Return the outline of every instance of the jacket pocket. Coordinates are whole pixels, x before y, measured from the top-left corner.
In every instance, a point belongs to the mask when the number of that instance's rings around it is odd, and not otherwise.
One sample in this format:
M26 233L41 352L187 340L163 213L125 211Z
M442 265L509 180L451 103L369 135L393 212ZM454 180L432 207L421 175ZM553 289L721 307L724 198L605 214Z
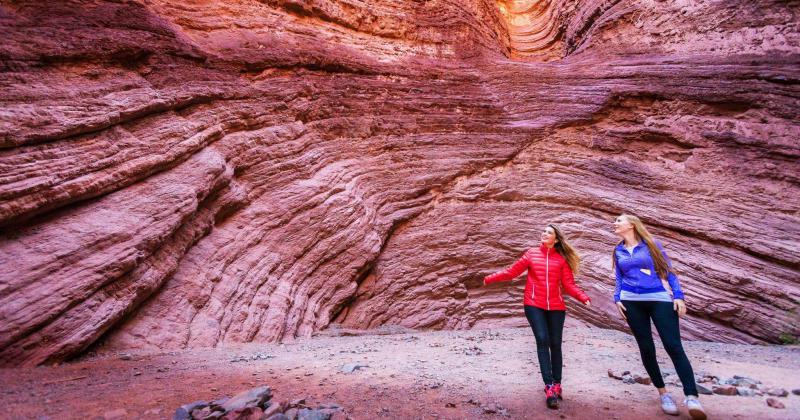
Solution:
M641 272L638 277L639 281L639 287L648 288L653 289L651 288L656 288L662 286L662 282L658 275L654 273L649 276Z

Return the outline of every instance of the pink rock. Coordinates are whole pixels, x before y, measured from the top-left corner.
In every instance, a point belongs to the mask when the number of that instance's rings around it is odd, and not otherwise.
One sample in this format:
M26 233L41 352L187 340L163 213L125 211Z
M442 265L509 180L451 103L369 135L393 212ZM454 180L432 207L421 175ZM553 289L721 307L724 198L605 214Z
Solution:
M767 405L773 408L780 409L785 409L785 405L782 402L775 398L771 397L770 397L766 399L766 401Z
M712 392L715 394L732 396L737 394L738 392L736 387L732 385L714 385L712 388Z
M610 233L612 216L623 211L640 215L666 247L687 295L689 314L681 323L684 337L735 343L776 343L782 335L799 336L796 308L800 195L796 65L798 39L792 14L779 4L727 14L722 7L622 1L606 7L595 1L548 2L535 10L509 2L464 1L421 8L417 2L251 2L197 2L179 7L162 0L150 2L18 2L2 7L0 154L0 366L54 363L79 355L104 336L100 351L163 350L304 338L335 324L348 331L383 327L453 329L522 325L520 282L481 288L481 277L511 263L536 240L545 222L561 223L585 262L576 280L593 298L590 310L567 299L571 318L628 331L609 299L614 283L608 256L617 239Z

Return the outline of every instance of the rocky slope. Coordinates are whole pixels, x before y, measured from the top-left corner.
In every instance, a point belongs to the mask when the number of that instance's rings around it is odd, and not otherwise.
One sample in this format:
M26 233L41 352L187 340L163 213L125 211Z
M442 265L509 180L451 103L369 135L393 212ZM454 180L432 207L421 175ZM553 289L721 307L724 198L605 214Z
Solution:
M168 349L291 339L337 324L358 328L390 324L419 328L457 328L520 323L521 284L478 288L482 276L509 264L535 241L545 221L561 223L585 258L579 281L597 304L590 310L573 307L571 314L595 324L622 328L611 307L610 222L621 211L639 214L667 246L687 292L691 315L684 324L688 336L728 342L778 342L781 335L799 335L800 260L799 185L800 34L795 2L531 1L376 1L255 0L234 3L153 1L0 2L0 84L0 264L0 365L40 364L73 357L95 343L107 349Z

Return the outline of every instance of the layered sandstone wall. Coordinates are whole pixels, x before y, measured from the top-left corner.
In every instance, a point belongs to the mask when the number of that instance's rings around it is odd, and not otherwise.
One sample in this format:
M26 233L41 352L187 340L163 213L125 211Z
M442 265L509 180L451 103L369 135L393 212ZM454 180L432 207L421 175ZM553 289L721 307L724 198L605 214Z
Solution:
M685 287L691 311L684 328L691 337L731 342L776 342L781 334L799 335L799 168L800 37L792 2L534 1L252 1L236 2L0 2L2 86L0 120L0 360L4 365L34 364L68 359L96 343L109 350L139 348L165 349L306 337L336 322L356 329L391 324L427 328L463 328L519 322L520 284L477 288L482 276L510 263L534 243L545 221L561 222L585 258L578 281L597 304L590 310L571 306L571 314L595 324L622 327L611 306L610 220L621 211L639 213L666 245Z

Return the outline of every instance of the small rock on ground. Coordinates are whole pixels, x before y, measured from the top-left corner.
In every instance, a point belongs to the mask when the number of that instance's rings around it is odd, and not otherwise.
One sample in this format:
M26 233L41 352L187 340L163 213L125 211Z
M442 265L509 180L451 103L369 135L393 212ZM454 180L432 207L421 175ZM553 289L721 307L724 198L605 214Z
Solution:
M777 399L772 397L771 397L766 400L767 405L773 408L780 409L784 409L785 405Z

